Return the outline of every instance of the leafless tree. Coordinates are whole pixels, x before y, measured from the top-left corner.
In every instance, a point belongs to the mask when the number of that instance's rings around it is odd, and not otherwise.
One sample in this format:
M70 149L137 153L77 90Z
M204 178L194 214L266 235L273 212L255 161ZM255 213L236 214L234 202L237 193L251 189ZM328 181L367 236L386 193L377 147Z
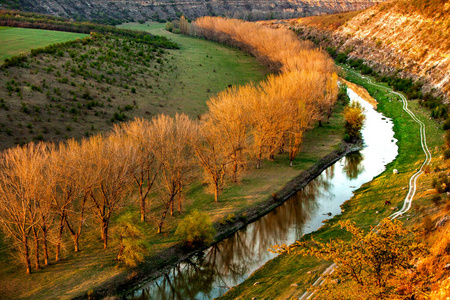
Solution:
M159 116L153 120L153 128L154 140L157 145L162 145L154 148L155 150L154 154L161 167L158 183L165 194L161 198L163 208L158 223L158 233L161 233L164 222L169 208L173 214L173 207L176 197L182 193L183 187L190 182L194 167L193 156L193 150L189 143L195 130L193 122L184 114L181 115L177 114L174 118L164 115ZM181 212L181 198L179 198L179 209Z
M45 166L47 158L47 153L45 145L41 143L37 144L31 143L23 147L12 148L4 151L0 157L0 221L5 232L18 243L22 259L25 265L27 274L31 274L31 266L29 246L28 241L31 231L36 230L36 225L42 215L39 214L39 208L45 196L45 190L46 188L42 170ZM39 267L39 249L36 249L36 266Z
M138 187L139 195L141 217L141 221L145 222L146 210L146 201L157 177L159 170L159 165L154 153L157 152L156 147L162 147L163 145L159 144L159 145L154 142L154 136L152 133L152 123L143 119L137 119L135 120L115 127L115 134L120 136L124 135L129 137L128 141L133 149L132 153L136 156L134 160L135 164L132 169L132 174L134 181Z

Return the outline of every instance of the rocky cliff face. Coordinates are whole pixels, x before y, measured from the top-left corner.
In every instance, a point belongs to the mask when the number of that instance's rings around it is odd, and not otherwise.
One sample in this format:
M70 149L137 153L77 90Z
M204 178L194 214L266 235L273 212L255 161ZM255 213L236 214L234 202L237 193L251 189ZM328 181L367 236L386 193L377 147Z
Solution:
M272 22L271 25L277 27L289 27L296 30L301 37L313 39L320 45L324 47L336 47L337 51L346 52L351 58L362 58L367 64L385 73L396 73L406 77L413 77L418 80L424 81L428 90L434 89L445 94L448 100L450 93L450 2L446 0L441 1L435 0L427 1L416 0L414 1L392 1L374 6L357 14L336 16L332 19L328 16L295 20ZM419 5L425 3L425 8Z
M182 14L189 18L193 19L201 16L210 15L224 16L254 20L281 18L290 18L304 16L326 14L365 8L385 0L19 0L21 9L25 11L42 13L77 19L100 20L163 20L177 18Z

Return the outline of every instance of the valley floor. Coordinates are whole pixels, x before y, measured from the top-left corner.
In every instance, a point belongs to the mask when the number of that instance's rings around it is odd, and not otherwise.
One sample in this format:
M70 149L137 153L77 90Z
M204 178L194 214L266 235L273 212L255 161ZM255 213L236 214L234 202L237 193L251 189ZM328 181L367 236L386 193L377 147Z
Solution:
M378 110L388 117L393 119L395 136L398 140L399 155L392 163L388 164L384 172L356 191L353 197L342 206L343 213L326 222L322 228L308 236L320 240L327 240L338 237L342 239L344 232L337 222L348 220L355 221L356 225L367 230L379 223L381 219L391 215L390 206L385 206L385 201L390 201L394 207L401 208L408 190L408 180L419 169L425 158L420 142L419 127L402 108L402 103L399 98L361 78L355 71L347 69L347 80L363 86L379 102ZM275 299L287 299L293 297L300 297L318 278L326 268L330 266L330 262L322 261L309 257L302 257L292 254L283 254L265 264L243 283L232 289L220 299L228 299L261 297ZM430 191L432 178L432 174L424 174L418 179L417 192L411 210L398 218L408 227L416 226L422 222L423 210L433 206L431 199L434 193ZM428 146L431 150L433 157L439 157L441 141L443 133L438 123L428 117L429 111L419 106L417 101L409 101L408 106L420 120L426 124L426 130ZM438 158L433 163L432 168L442 162ZM394 169L398 170L399 174L393 174Z

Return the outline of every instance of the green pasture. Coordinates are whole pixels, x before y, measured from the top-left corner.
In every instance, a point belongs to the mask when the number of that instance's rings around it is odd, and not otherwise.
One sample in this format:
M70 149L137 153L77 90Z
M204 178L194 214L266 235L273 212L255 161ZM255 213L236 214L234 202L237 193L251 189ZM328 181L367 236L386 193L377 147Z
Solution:
M0 27L0 64L6 59L19 54L27 54L31 49L44 47L52 44L65 42L79 38L83 38L89 35L83 34L57 31L9 27Z
M191 116L195 116L206 111L206 100L224 90L229 86L241 85L250 82L258 82L264 79L268 71L257 62L255 58L239 50L216 43L208 41L169 32L165 30L165 24L157 23L147 23L143 24L135 23L126 23L118 27L136 30L146 31L156 35L165 36L180 45L180 50L175 50L171 51L174 61L172 61L173 65L177 66L177 70L168 79L171 83L171 88L168 89L163 100L170 105L175 106L180 112L184 112Z

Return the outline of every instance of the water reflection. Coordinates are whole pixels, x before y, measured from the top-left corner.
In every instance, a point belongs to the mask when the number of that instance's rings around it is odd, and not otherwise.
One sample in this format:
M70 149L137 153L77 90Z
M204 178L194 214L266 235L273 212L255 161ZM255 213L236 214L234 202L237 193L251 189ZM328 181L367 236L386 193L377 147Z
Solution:
M348 154L344 159L344 165L343 169L348 179L356 179L365 169L364 165L360 162L362 162L364 158L360 151L359 151Z
M267 261L277 255L267 251L269 247L283 240L299 239L304 234L304 224L309 220L311 213L318 209L317 197L325 197L330 186L330 180L333 176L333 171L328 171L314 180L303 189L296 193L290 200L267 215L238 232L231 237L211 247L206 251L195 256L173 268L170 272L142 290L136 292L132 298L137 299L211 299L227 291L231 287L243 281L252 272L259 267L261 261Z
M352 196L354 190L384 170L386 164L393 160L397 154L397 148L392 130L393 124L370 106L363 102L362 104L366 109L366 123L362 132L366 147L361 151L347 156L328 168L319 176L282 205L265 216L204 252L197 255L171 269L168 273L147 285L143 288L135 291L127 298L134 299L210 299L222 295L230 288L244 281L248 276L265 263L277 255L266 250L272 245L285 243L290 244L297 240L303 235L319 229L323 221L341 212L340 205ZM358 96L349 89L349 95L352 100L358 100Z

